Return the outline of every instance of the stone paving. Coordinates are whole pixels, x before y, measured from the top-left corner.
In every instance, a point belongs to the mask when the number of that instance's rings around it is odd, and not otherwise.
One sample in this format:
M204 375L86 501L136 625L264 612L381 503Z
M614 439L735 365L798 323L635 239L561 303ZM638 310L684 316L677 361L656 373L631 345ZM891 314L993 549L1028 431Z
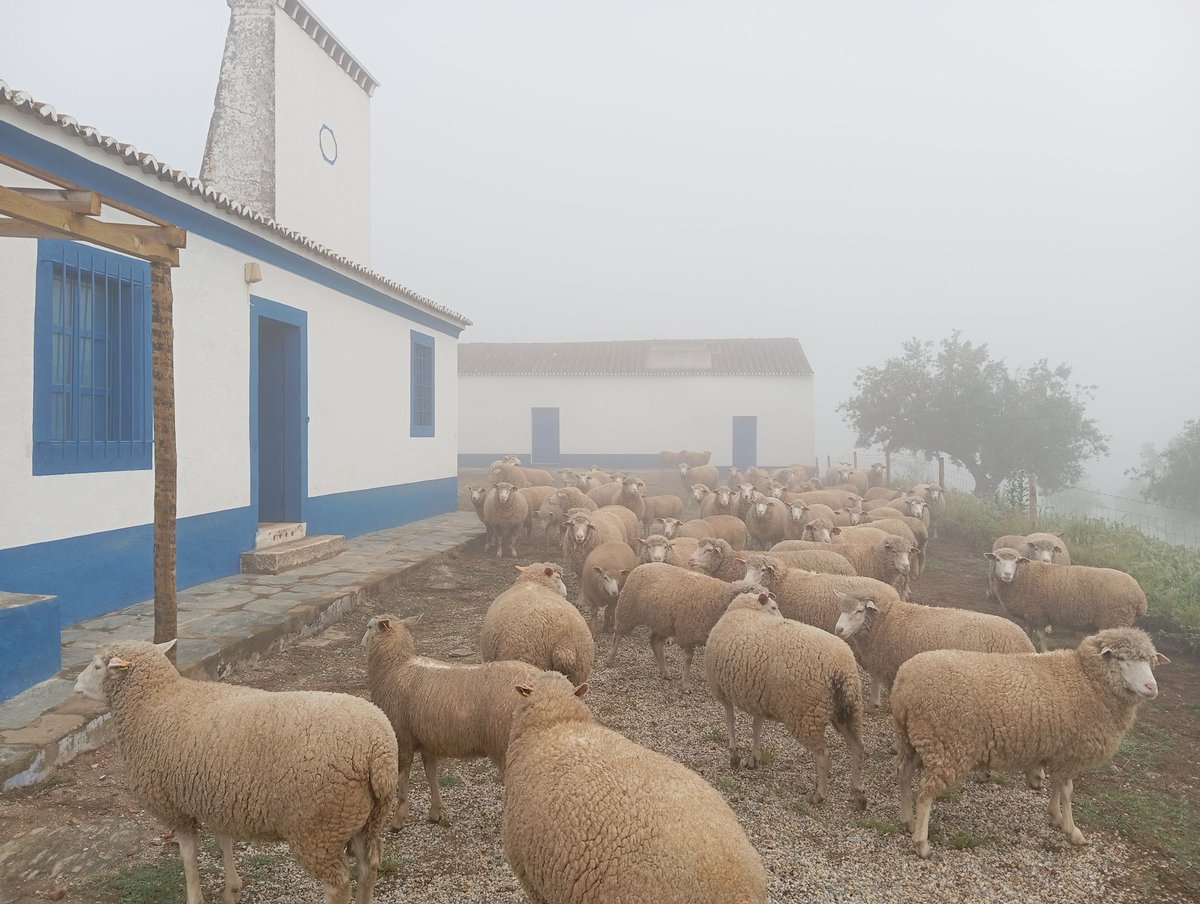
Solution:
M227 674L233 663L281 645L289 636L316 633L367 599L389 592L405 573L482 535L482 527L474 512L454 512L347 540L343 554L277 575L237 574L183 590L178 593L178 626L177 665L181 673L196 678L219 678ZM100 645L117 640L152 640L154 603L148 601L62 629L62 669L58 675L0 704L0 781L5 789L39 782L52 772L55 764L105 742L107 719L104 705L73 694L73 681Z

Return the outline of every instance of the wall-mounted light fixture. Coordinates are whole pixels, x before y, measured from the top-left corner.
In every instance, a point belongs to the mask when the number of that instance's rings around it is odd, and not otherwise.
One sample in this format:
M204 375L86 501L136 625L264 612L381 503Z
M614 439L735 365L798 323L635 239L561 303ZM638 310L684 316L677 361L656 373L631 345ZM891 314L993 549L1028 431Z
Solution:
M260 282L263 278L261 266L258 262L246 262L244 265L244 281L248 284L252 284Z

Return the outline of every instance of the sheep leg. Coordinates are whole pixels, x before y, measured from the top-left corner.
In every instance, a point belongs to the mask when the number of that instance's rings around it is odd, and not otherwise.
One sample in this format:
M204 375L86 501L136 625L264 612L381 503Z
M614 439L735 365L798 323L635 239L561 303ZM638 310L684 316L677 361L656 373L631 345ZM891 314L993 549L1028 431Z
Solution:
M381 859L381 843L377 837L374 841L359 832L351 840L351 848L357 863L358 871L357 889L355 896L356 904L371 904Z
M605 666L609 668L613 667L616 660L618 646L622 635L618 633L614 633L613 640L609 653L605 661Z
M237 871L234 859L233 840L231 836L219 834L216 834L216 840L221 852L224 875L224 889L222 899L225 904L236 904L240 901L242 889L242 883Z
M681 690L686 694L691 694L691 685L690 676L692 663L694 655L694 648L689 648L684 650L684 654L681 679Z
M616 604L612 603L604 607L603 633L608 634L613 633L613 623Z
M851 802L858 811L865 811L866 805L865 787L863 781L863 776L865 757L865 749L858 732L853 725L834 725L845 741L851 755L851 776L850 780L851 796Z
M427 821L437 823L441 821L443 814L443 809L438 778L438 758L422 750L422 759L429 788L430 800L430 806L427 816Z
M1083 834L1073 821L1072 803L1073 791L1073 778L1058 779L1054 777L1055 784L1054 791L1051 801L1051 820L1054 825L1060 827L1072 845L1080 846L1086 842ZM1059 804L1059 811L1057 815L1054 808L1055 804Z
M1047 644L1045 633L1042 629L1034 629L1034 640L1039 652L1041 653L1045 653L1049 651Z
M197 832L195 828L185 829L176 827L175 831L183 867L186 886L186 904L203 904L203 896L200 882L197 857Z
M832 758L826 747L813 749L816 771L816 786L807 798L809 803L815 805L822 803L828 795L828 784Z
M752 725L752 738L751 753L746 762L746 767L750 769L756 769L760 761L761 749L761 735L764 719L762 716L754 715Z
M320 843L308 839L298 842L290 842L289 847L303 869L310 875L324 885L326 904L350 904L350 875L343 857L344 848L340 846L333 850L326 850L327 844L323 838Z
M400 749L399 754L398 783L397 788L396 807L391 826L393 832L401 829L409 811L410 804L408 798L413 752L409 750Z
M1026 771L1026 781L1029 788L1036 790L1041 790L1045 776L1044 770L1040 765L1036 765Z
M735 710L732 701L724 701L725 712L725 716L731 768L738 768L740 761L740 756L737 749L735 723Z
M915 843L918 856L925 860L931 855L931 847L928 841L929 824L934 800L948 788L952 786L959 776L941 774L931 771L926 763L920 784L916 807L915 826L912 839Z
M667 680L665 664L664 646L666 639L665 637L652 633L650 637L650 643L652 651L658 666L659 674L660 679Z
M868 711L875 712L880 708L883 684L882 680L876 677L872 677L868 703Z
M899 788L899 801L901 822L910 832L915 831L913 811L912 783L918 758L915 749L909 748L902 751L897 763L897 780Z

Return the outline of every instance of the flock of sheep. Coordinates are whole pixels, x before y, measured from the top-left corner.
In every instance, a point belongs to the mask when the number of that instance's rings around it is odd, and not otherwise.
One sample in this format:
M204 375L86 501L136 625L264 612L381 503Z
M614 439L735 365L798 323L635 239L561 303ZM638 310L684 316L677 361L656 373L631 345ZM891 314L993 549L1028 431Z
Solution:
M705 454L677 453L684 494L647 497L636 475L537 471L508 458L490 466L491 486L469 489L487 533L486 551L515 556L517 542L554 544L557 561L518 566L515 582L491 602L480 632L481 665L452 664L421 656L409 628L420 617L375 616L364 635L370 700L320 692L272 692L181 678L165 656L171 644L119 643L100 651L76 682L78 691L109 703L132 789L179 838L190 904L201 902L195 843L201 824L215 831L225 867L225 904L238 901L242 885L233 862L232 839L285 840L304 869L325 885L327 902L350 902L346 851L358 861L357 904L372 900L385 825L400 829L409 815L409 778L414 755L420 752L430 790L430 822L444 817L437 770L441 759L490 757L504 779L503 848L530 900L550 904L602 901L766 902L765 867L724 798L695 772L596 723L584 701L600 635L612 633L605 666L614 669L620 642L644 625L660 677L666 678L665 647L672 640L683 653L681 689L690 694L693 652L703 646L706 685L725 711L731 767L759 765L763 722L778 721L813 755L816 773L810 803L827 797L832 764L827 727L842 737L849 755L851 803L865 809L864 711L877 708L886 688L895 723L900 812L921 857L928 857L931 804L972 770L1023 771L1033 787L1050 782L1049 818L1075 845L1084 843L1071 810L1074 777L1114 755L1142 700L1157 696L1152 666L1167 661L1132 623L1147 610L1144 594L1128 574L1069 564L1064 541L1051 535L1000 538L990 554L989 588L1012 620L961 609L923 606L908 600L946 507L940 486L920 485L903 494L883 487L881 469L830 468L823 483L808 468L733 471L724 487ZM1076 648L1036 653L1032 641L1059 627L1089 633ZM739 709L753 719L749 754L741 751L735 729ZM578 583L577 602L567 600L567 574ZM859 668L871 677L865 696Z

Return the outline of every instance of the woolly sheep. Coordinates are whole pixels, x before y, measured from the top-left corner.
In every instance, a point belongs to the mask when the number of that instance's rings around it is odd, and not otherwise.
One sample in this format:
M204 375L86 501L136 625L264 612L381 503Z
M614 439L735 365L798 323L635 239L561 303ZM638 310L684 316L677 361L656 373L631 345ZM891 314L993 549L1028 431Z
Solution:
M939 521L945 516L946 508L945 492L943 487L938 484L919 484L910 489L910 494L924 498L928 505L930 536L935 539L937 538Z
M893 587L868 577L809 572L796 568L790 568L772 554L760 555L747 558L745 581L761 584L772 593L783 615L787 618L802 622L832 633L839 615L839 601L835 592L864 591L876 599L900 599Z
M834 591L839 603L839 614L833 632L848 642L872 680L869 708L873 711L880 706L882 690L891 687L900 666L915 654L936 649L950 649L1000 653L1032 653L1035 649L1019 626L1005 618L962 609L925 606L892 599L876 599L873 594L859 590L846 593Z
M691 693L690 672L695 649L705 644L712 626L716 624L732 599L739 593L763 588L743 582L731 584L695 571L685 570L662 563L641 564L628 576L618 598L613 641L605 666L612 667L615 663L620 640L640 624L650 627L650 645L657 664L660 678L667 679L663 647L666 641L673 638L684 654L681 682L681 691Z
M599 508L595 501L589 497L586 493L577 487L564 487L556 490L551 497L560 514L565 515L573 508L583 508L594 511Z
M420 615L402 619L391 615L378 615L369 620L362 642L367 649L367 684L371 701L386 714L398 740L399 776L396 811L392 821L392 829L400 829L409 813L408 793L413 755L420 752L429 787L430 807L426 818L431 822L441 822L443 812L438 775L439 760L447 758L471 759L486 756L503 772L512 714L517 702L511 687L529 680L540 671L535 666L519 661L498 661L478 665L452 664L419 656L410 628L422 619Z
M787 505L787 518L784 535L781 539L802 539L804 525L811 520L826 520L833 523L835 519L834 510L827 505L819 504L808 505L803 502L792 502Z
M576 577L581 575L584 562L592 550L604 543L613 542L628 543L628 532L617 516L609 512L596 511L592 512L575 509L563 524L564 531L562 537L561 546L563 562Z
M623 491L624 485L622 481L609 481L587 491L587 496L593 500L598 507L616 504L617 499Z
M918 576L924 571L929 537L928 528L921 519L898 515L889 518L884 514L890 510L884 509L864 515L864 524L911 540L919 548L915 560L914 576Z
M881 486L872 486L864 495L864 501L889 500L894 500L904 495L903 491L888 488Z
M789 568L818 573L837 574L852 576L856 574L853 565L842 555L826 543L824 549L801 550L770 552L770 556ZM748 555L744 558L748 563L752 556Z
M528 502L512 483L502 482L494 485L484 499L484 521L488 531L488 539L495 542L497 558L503 555L507 545L509 557L516 557L515 543L518 528L525 524L529 511Z
M709 466L712 452L707 450L703 452L690 452L685 451L681 452L681 460L694 468L696 467Z
M485 527L485 540L484 549L485 553L490 551L493 540L491 533L491 529L485 521L483 512L484 504L489 488L481 486L473 486L469 485L465 489L468 491L471 503L480 521Z
M644 496L645 490L645 482L640 478L628 475L622 482L621 492L612 500L612 504L623 506L633 513L639 522L644 518L646 509Z
M746 515L746 524L748 535L748 546L764 549L769 549L771 545L783 539L788 517L788 508L781 500L757 494L752 501L752 505Z
M597 634L597 618L599 609L604 608L604 632L611 632L616 604L619 592L630 572L639 564L638 556L626 543L603 543L589 553L583 565L580 578L580 605L589 609L592 634Z
M883 463L873 463L868 470L868 492L874 488L883 488L887 478L887 469Z
M733 548L731 544L721 538L707 537L700 540L696 549L688 559L688 567L701 571L707 575L725 582L734 582L742 580L745 574L745 559L739 556L739 552Z
M840 527L851 526L856 526L863 522L864 516L861 512L852 510L842 509L835 509L833 512L833 524Z
M533 486L519 489L520 494L525 497L528 508L528 512L525 520L526 538L530 538L537 514L543 504L558 491L554 486Z
M489 472L490 480L493 485L500 483L507 483L517 488L523 488L533 485L519 465L501 461L493 464Z
M542 904L654 901L668 904L767 904L766 874L761 861L724 798L695 772L596 723L581 698L588 686L573 687L559 676L540 675L518 689L522 701L515 712L507 762L503 833L505 855L530 900Z
M826 745L826 729L830 724L844 738L851 754L851 797L859 811L867 807L863 782L864 748L861 739L863 716L862 689L854 655L845 642L815 627L784 619L769 593L739 593L711 631L705 653L706 678L713 697L724 706L731 766L737 769L740 759L736 738L735 708L750 713L753 719L751 754L745 761L748 768L756 768L760 760L762 726L765 719L782 723L799 743L812 752L816 766L816 784L807 801L817 805L827 797L831 758Z
M606 514L617 520L625 531L626 541L633 546L640 535L640 529L641 523L637 515L625 506L618 504L613 504L599 507L596 512Z
M891 705L896 728L901 816L922 859L929 856L928 828L933 802L971 770L1025 771L1044 766L1052 788L1049 804L1050 821L1076 846L1085 842L1072 818L1073 779L1111 758L1135 720L1139 704L1158 695L1152 667L1167 662L1142 630L1118 627L1084 638L1077 649L1020 655L940 650L918 654L900 667L892 690ZM910 785L919 763L921 770L915 819Z
M704 518L713 515L728 515L738 517L738 505L737 494L730 486L719 486L700 502L700 517Z
M667 468L676 468L682 461L681 452L664 451L659 452L659 462L662 467Z
M1071 564L1070 554L1065 542L1059 536L1049 533L1037 532L1022 536L1008 535L999 538L993 543L992 552L1005 547L1014 549L1031 560L1055 564Z
M685 522L676 517L664 517L662 518L656 518L649 526L648 534L660 534L670 539L676 537Z
M656 562L669 564L688 569L690 558L698 548L699 542L693 538L680 538L670 539L660 534L653 534L648 537L638 541L641 551L639 560L641 563Z
M495 598L485 614L480 635L480 648L484 662L503 660L521 660L541 669L559 671L575 682L585 681L592 669L595 654L593 638L585 620L578 610L565 599L566 592L559 565L552 563L535 563L517 569L520 573L513 585Z
M840 528L836 528L832 521L822 518L817 518L806 522L801 531L801 539L806 541L832 544L835 530L840 532Z
M224 901L238 901L243 886L233 859L233 840L285 841L305 872L324 884L327 904L350 904L350 879L343 855L349 847L358 865L357 904L370 904L381 858L381 834L388 821L397 792L398 771L397 740L386 716L372 703L347 694L306 691L278 692L184 678L164 655L176 644L173 640L159 645L131 640L103 646L77 679L74 690L91 699L109 703L130 790L178 839L189 903L202 902L197 855L197 836L203 824L215 830L224 866Z
M714 515L706 518L693 520L674 527L673 537L691 537L699 540L708 537L718 537L725 540L732 546L739 548L746 546L748 535L746 524L740 519L726 515Z
M697 507L701 506L706 498L713 492L710 488L703 484L698 483L689 486L689 495L691 500L696 503Z
M684 508L684 501L677 495L671 493L646 497L644 501L645 505L645 510L642 518L643 524L648 529L652 521L659 518L680 518Z
M1045 647L1045 634L1058 626L1083 631L1130 626L1147 612L1147 600L1144 592L1133 577L1122 571L1078 565L1054 565L1032 561L1015 550L1003 548L985 556L990 560L995 591L1006 614L1034 634L1040 649Z
M678 470L685 489L690 489L693 484L703 484L713 491L719 484L719 470L714 466L706 464L698 466L690 466L686 464L680 464Z
M787 502L802 502L808 505L817 504L822 504L834 509L843 509L859 511L863 511L865 506L860 495L839 490L832 490L826 489L795 494Z

